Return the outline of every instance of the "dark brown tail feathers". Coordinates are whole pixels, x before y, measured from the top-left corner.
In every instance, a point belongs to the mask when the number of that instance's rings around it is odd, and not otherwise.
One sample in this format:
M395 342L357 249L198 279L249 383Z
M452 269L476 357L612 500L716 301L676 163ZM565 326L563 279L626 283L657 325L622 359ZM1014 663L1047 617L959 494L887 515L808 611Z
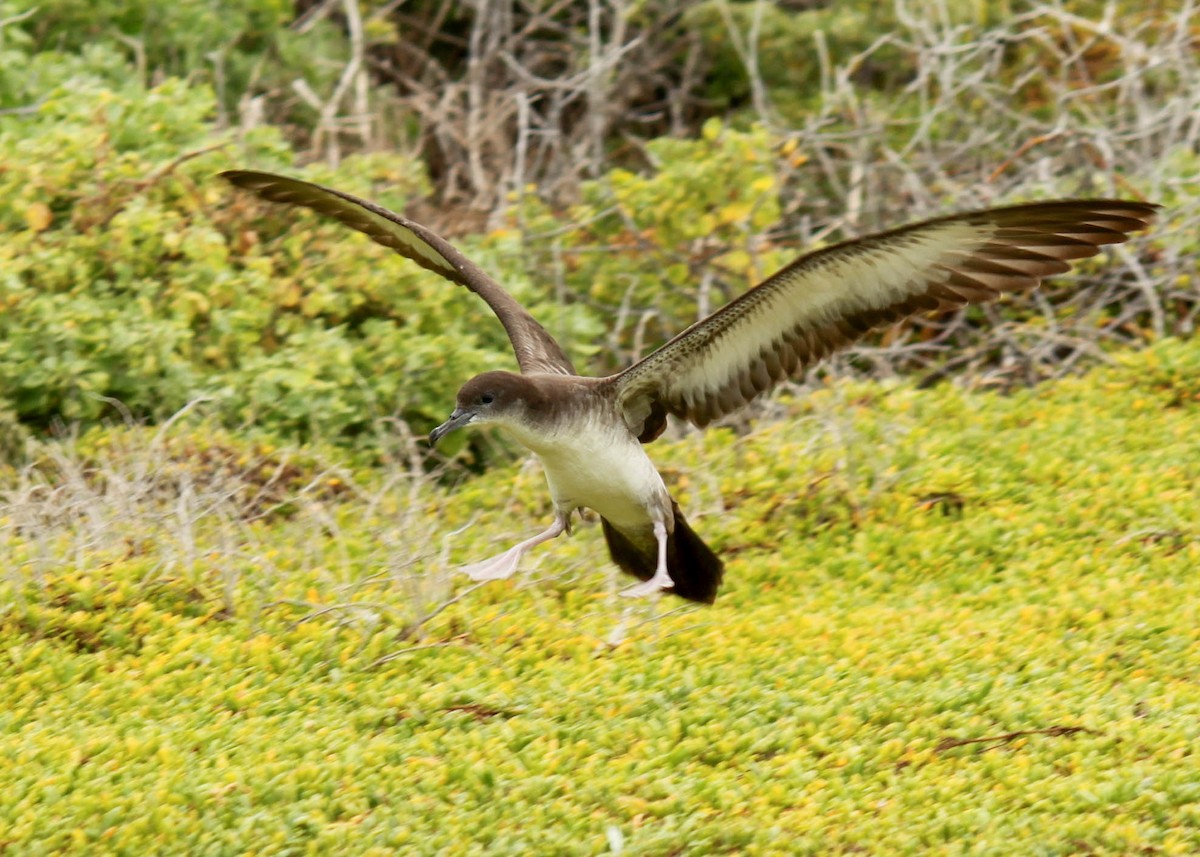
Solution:
M682 515L677 504L672 501L675 523L674 532L668 536L667 567L676 587L667 591L686 599L704 603L713 603L722 580L723 563L690 527ZM657 563L657 543L650 528L643 533L629 534L618 530L602 517L602 527L612 559L622 570L643 580L648 580L654 575Z

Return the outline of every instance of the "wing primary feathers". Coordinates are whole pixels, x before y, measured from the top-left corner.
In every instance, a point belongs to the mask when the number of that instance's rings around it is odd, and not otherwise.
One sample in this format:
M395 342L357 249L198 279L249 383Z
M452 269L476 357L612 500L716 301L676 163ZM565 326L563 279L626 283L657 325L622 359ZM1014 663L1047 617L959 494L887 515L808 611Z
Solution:
M609 377L630 427L640 437L658 437L665 415L670 412L701 427L748 402L780 382L867 333L922 311L949 309L996 300L1001 294L1034 288L1043 278L1068 271L1072 261L1097 254L1103 246L1122 242L1150 225L1159 206L1141 202L1099 199L1042 202L946 216L820 249L803 256L624 371Z
M236 170L221 173L222 177L236 186L250 191L267 201L301 206L333 218L414 262L422 267L472 291L486 302L506 330L522 372L535 373L575 374L572 364L554 338L501 286L446 240L431 230L381 206L347 193L300 180L265 172Z

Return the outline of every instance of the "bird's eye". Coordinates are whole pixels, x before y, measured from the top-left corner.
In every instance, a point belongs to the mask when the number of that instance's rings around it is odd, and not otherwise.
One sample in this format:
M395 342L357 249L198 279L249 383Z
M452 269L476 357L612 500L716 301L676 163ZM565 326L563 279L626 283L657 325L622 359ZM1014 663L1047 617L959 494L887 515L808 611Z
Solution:
M485 405L493 403L495 397L493 393L488 392L483 394L480 398L480 402Z

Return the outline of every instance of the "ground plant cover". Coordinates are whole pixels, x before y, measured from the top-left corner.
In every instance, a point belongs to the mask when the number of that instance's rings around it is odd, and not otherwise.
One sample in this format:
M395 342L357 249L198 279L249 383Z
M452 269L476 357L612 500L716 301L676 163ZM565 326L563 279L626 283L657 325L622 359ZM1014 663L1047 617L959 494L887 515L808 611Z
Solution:
M1200 189L1200 11L1192 1L722 0L195 2L0 2L0 854L755 854L1200 855ZM713 607L623 600L596 520L532 554L515 580L478 586L455 571L547 526L553 512L539 466L495 433L453 434L435 451L424 441L470 375L515 366L502 329L474 296L312 213L261 202L216 178L231 168L282 172L372 199L444 233L542 321L585 375L614 373L809 249L964 209L1067 197L1120 197L1163 205L1155 227L1025 294L877 332L704 433L674 424L649 451L697 531L727 561L727 581Z
M711 609L618 605L596 525L542 552L521 579L477 587L444 572L539 524L549 511L538 469L516 462L452 490L427 482L399 489L368 483L332 491L340 478L298 457L280 471L278 451L191 436L183 418L162 452L193 444L230 457L220 487L204 487L180 469L140 476L154 485L134 491L140 445L113 428L45 461L7 494L0 751L4 779L0 839L8 853L704 853L1191 854L1200 849L1200 682L1200 522L1196 343L1166 342L1091 373L1011 394L845 381L784 404L791 417L739 436L722 430L662 443L657 455L698 526L729 559L728 584ZM289 480L290 507L242 504L244 522L205 508L272 480ZM88 516L117 517L88 483L123 478L120 509L131 530L108 539L94 535ZM190 489L193 527L177 516Z

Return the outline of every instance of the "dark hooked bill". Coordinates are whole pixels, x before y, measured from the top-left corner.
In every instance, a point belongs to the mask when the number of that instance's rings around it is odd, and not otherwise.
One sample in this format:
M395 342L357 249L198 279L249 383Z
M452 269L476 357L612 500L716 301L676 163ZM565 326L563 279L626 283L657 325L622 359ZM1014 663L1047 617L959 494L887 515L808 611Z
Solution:
M473 412L455 408L448 420L435 428L430 432L429 439L431 445L436 445L442 437L457 429L461 428L469 424L474 415Z

